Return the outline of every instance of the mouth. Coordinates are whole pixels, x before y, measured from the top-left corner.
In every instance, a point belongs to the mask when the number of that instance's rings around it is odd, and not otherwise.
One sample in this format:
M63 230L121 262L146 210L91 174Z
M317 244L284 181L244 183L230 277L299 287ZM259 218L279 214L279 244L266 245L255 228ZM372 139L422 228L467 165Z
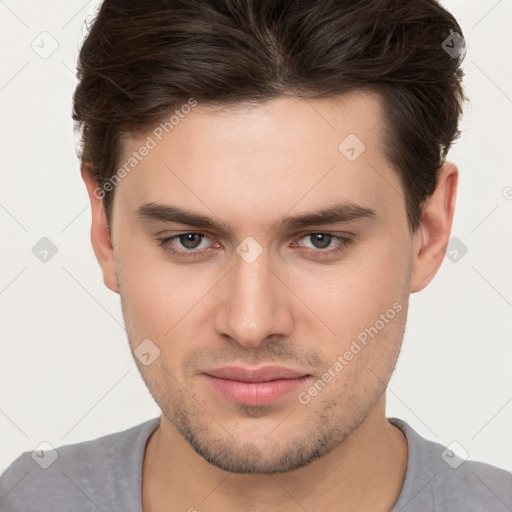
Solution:
M203 375L213 390L219 393L229 400L242 404L252 406L259 406L268 405L281 399L293 392L311 378L310 374L284 367L268 366L256 369L245 368L238 366L230 366L207 371Z

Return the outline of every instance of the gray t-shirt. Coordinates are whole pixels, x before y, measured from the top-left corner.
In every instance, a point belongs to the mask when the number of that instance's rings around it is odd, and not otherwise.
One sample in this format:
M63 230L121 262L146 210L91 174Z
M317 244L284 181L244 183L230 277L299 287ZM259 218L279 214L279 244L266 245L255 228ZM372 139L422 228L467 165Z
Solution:
M0 479L0 512L99 512L142 512L141 498L142 464L147 440L160 423L160 418L154 418L130 429L104 436L94 440L73 444L46 451L24 452L5 470ZM400 428L406 436L409 448L406 477L398 500L391 512L478 512L512 512L512 473L483 463L460 459L449 449L439 444L423 439L404 421L391 417L389 421Z

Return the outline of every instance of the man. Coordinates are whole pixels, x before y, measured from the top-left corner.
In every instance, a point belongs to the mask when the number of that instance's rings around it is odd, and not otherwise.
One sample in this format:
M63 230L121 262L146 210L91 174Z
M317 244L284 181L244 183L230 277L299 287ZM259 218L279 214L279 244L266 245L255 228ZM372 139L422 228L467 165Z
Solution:
M0 508L4 511L268 511L496 511L512 509L512 474L486 464L461 460L441 446L423 439L404 421L385 417L385 391L399 353L406 323L409 295L429 285L443 260L454 214L458 169L445 158L455 137L462 108L462 32L454 17L433 0L384 0L311 2L304 0L160 0L149 3L105 0L81 50L73 116L82 128L82 174L92 207L91 241L107 287L120 295L130 347L145 383L162 411L162 417L92 441L57 448L58 458L45 469L34 464L30 453L24 453L5 471L0 484Z

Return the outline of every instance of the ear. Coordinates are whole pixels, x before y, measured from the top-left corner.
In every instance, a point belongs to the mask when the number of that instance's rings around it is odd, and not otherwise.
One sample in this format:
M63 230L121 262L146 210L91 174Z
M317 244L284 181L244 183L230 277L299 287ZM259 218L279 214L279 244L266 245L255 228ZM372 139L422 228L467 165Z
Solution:
M410 286L410 293L418 292L423 289L430 283L443 261L450 235L455 206L458 181L458 169L453 163L447 162L439 169L436 190L424 203L421 220L413 239L413 259Z
M103 199L105 192L99 187L98 183L95 179L92 169L88 163L82 163L81 168L81 174L87 189L91 205L92 218L91 233L91 240L94 252L102 271L105 285L114 292L119 293L118 283L115 263L114 252L103 203Z

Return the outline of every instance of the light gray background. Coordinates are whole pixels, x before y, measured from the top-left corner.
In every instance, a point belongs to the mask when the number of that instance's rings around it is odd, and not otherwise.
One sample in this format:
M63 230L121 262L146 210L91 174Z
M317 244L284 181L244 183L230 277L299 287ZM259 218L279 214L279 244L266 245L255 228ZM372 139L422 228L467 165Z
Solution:
M149 394L132 359L124 332L119 297L105 287L90 244L90 211L86 191L80 177L70 114L76 57L86 29L83 21L94 13L98 2L0 0L0 31L2 54L0 73L1 136L0 211L1 238L0 295L0 471L24 450L32 450L44 440L56 447L96 437L127 428L159 414L159 410ZM458 18L468 43L465 86L470 100L462 124L463 135L448 157L458 165L461 176L453 233L469 250L455 263L446 258L440 272L426 290L412 296L407 331L401 358L389 388L388 415L405 419L425 437L447 444L455 441L474 458L512 470L512 342L512 243L511 239L512 177L510 170L512 99L512 0L490 1L451 0L442 2ZM59 248L57 254L44 264L31 251L40 238L47 237ZM52 44L46 30L59 45L55 52L44 60L30 46L48 50Z

